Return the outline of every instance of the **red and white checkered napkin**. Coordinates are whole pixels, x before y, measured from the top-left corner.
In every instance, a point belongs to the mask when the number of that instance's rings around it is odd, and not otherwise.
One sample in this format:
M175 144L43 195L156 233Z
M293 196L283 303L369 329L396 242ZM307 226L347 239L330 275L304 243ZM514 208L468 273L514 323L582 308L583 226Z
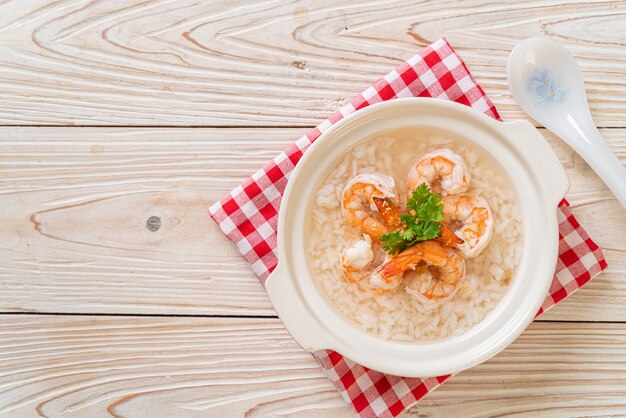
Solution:
M452 100L469 106L499 120L497 110L475 81L461 59L443 37L400 65L285 150L209 209L210 214L228 238L232 240L263 283L277 264L275 250L277 241L276 232L279 205L290 173L310 144L332 125L350 113L374 103L399 97L421 96ZM360 417L395 417L450 377L409 378L387 375L362 367L336 352L325 351L312 354L344 398ZM538 314L542 313L581 287L607 266L601 250L588 236L571 213L567 202L563 199L557 212L560 232L559 259L549 294Z

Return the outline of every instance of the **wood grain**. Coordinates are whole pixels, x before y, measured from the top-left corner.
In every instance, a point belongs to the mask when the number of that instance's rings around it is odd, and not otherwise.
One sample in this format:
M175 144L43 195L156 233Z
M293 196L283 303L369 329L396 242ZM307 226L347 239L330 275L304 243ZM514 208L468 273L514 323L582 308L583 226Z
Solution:
M182 1L77 1L17 0L0 2L0 123L16 125L75 125L312 126L419 49L444 34L463 57L469 67L506 118L519 118L523 116L512 100L505 81L506 58L514 45L526 37L545 34L563 43L574 54L583 71L594 116L599 126L625 127L626 107L626 2L614 1L591 2L539 0L527 2L493 2L477 0L458 2L429 2L374 0L361 2L328 0L312 2L277 1L243 2L224 0L216 2Z
M0 311L88 313L275 315L266 294L236 250L208 217L207 207L237 184L306 130L297 129L161 129L62 128L2 128L0 132L0 237ZM587 165L561 142L546 134L568 172L572 185L569 197L574 211L591 235L605 250L610 268L576 295L545 315L545 319L582 320L626 320L626 214ZM626 163L626 129L609 129L602 131L612 147ZM161 227L153 233L146 226L147 220L154 215L161 219Z
M0 237L0 310L12 311L201 314L273 314L265 292L235 249L208 216L207 207L275 155L298 135L298 130L248 130L234 129L214 130L29 128L2 130L0 182ZM153 233L146 228L146 221L153 216L161 218L161 227Z
M275 416L288 417L351 416L348 409L312 357L295 344L277 319L221 319L30 316L8 315L0 323L0 389L0 416L29 417L108 417L155 416L180 417L250 417ZM620 415L626 412L626 326L622 324L573 324L535 323L511 346L492 360L456 376L409 411L405 416L436 417L462 416L466 417L509 416Z
M626 2L533 0L524 3L471 0L460 2L368 1L196 1L0 0L0 125L136 126L132 128L0 128L0 312L58 313L54 315L0 314L0 417L208 417L350 417L350 411L309 354L301 350L276 318L100 317L73 314L245 315L274 316L265 292L232 245L209 219L205 209L293 140L323 118L403 60L444 34L458 51L506 119L525 118L511 98L505 79L506 58L514 44L531 35L547 35L564 44L575 55L583 72L594 118L604 135L624 163L626 157ZM626 323L535 322L515 343L497 357L450 380L403 417L564 416L626 416ZM626 214L591 170L571 149L546 133L573 183L568 197L576 215L605 252L610 267L605 273L541 318L545 320L626 322ZM153 129L140 126L219 127L214 129Z

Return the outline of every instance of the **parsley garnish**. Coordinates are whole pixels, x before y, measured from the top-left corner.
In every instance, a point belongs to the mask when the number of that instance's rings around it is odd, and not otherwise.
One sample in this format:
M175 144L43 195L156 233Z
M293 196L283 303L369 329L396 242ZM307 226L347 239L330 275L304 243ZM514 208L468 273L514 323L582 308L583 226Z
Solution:
M441 235L441 227L439 223L443 218L443 207L441 195L437 193L432 193L428 186L424 182L412 191L411 197L407 201L407 206L408 212L400 215L400 217L404 227L382 235L379 239L382 244L383 250L390 254L396 254L410 247L419 242L434 239Z
M382 247L384 251L392 255L400 252L407 248L408 248L404 239L402 231L400 229L390 232L384 234L379 237L379 241L382 243Z

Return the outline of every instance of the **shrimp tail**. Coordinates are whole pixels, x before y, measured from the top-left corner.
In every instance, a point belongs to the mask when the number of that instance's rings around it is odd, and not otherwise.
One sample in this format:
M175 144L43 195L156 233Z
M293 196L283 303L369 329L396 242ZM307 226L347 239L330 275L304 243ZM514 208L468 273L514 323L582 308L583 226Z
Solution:
M401 226L400 211L391 199L387 198L373 197L373 200L386 225L392 228L397 228Z
M383 280L385 280L402 273L416 266L419 262L423 260L423 252L419 244L400 253L384 264L378 269L378 273Z
M457 245L464 243L464 240L459 237L450 229L444 225L440 223L441 229L441 236L435 239L435 240L439 242L443 245L449 247L454 247Z
M378 273L383 280L387 280L392 277L402 273L407 270L396 264L390 261L380 267Z

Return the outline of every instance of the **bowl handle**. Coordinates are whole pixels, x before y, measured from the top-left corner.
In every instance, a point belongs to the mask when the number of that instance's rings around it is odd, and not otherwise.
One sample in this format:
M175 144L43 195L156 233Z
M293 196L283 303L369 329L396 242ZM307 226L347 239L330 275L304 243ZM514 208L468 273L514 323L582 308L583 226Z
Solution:
M513 145L517 148L518 152L529 156L528 160L532 164L531 168L535 173L550 208L556 207L565 196L570 186L569 180L561 163L551 147L541 133L529 122L525 120L520 120L503 123L513 141Z
M284 263L279 263L276 268L265 281L265 287L271 301L279 317L291 335L306 351L311 352L328 349L332 349L332 345L327 341L330 341L328 334L320 325L318 321L312 314L303 295L295 288L293 281L289 276L289 272Z

